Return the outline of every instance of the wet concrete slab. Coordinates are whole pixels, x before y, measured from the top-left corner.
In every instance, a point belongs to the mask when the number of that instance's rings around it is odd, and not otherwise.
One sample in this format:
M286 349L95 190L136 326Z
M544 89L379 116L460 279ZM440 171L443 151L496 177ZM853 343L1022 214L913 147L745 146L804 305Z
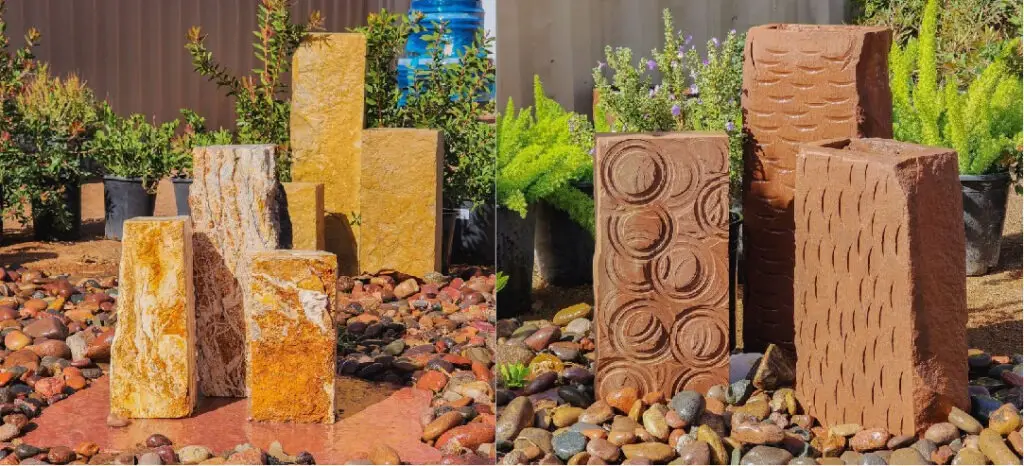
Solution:
M359 380L338 377L337 386L339 421L331 425L323 425L249 422L247 418L247 399L207 398L200 400L199 409L192 417L184 419L134 420L127 427L112 428L105 425L109 409L109 379L105 376L96 380L93 386L49 407L34 422L37 426L23 438L25 443L42 447L64 445L73 448L82 441L94 442L105 449L126 450L134 448L152 434L160 433L171 439L176 448L192 444L204 445L217 453L232 449L238 444L248 443L266 450L274 440L280 441L285 451L291 455L303 450L311 452L318 464L340 464L353 459L364 458L371 449L382 443L395 449L405 464L435 464L442 458L439 451L420 442L422 428L419 421L423 413L430 409L431 394L427 391L406 387L396 391Z

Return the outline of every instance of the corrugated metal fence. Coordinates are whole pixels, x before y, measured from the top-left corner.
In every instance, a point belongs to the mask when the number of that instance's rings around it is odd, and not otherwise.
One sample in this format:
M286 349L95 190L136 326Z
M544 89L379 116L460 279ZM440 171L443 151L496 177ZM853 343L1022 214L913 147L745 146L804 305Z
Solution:
M258 64L252 52L253 31L256 26L256 9L258 0L9 0L6 18L9 24L8 34L15 46L22 45L21 39L28 27L36 27L43 35L42 45L37 49L38 57L50 63L54 74L78 73L95 91L98 97L108 99L118 113L143 113L162 121L178 118L180 108L191 108L208 118L208 125L233 127L234 118L231 100L212 83L192 70L190 57L184 47L186 33L191 26L199 25L208 36L207 44L217 60L238 74L247 73ZM408 10L410 0L297 0L293 10L296 20L304 20L315 9L325 16L325 30L338 32L364 24L367 14L383 8L401 13Z
M730 29L743 31L754 25L776 22L834 24L843 22L847 12L847 0L497 0L498 107L503 108L508 98L513 97L518 105L532 105L532 84L535 73L541 77L547 93L564 105L579 112L590 112L593 82L590 70L604 57L603 50L606 45L631 47L637 60L662 44L663 31L661 11L668 7L674 16L676 28L691 33L699 49L713 36L723 37Z

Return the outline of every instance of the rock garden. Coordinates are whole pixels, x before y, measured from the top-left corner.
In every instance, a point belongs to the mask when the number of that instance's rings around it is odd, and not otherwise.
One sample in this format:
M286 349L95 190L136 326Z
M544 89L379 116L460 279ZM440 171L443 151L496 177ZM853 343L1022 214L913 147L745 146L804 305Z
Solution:
M211 130L197 113L182 109L183 122L152 123L143 115L120 116L77 78L52 76L32 52L41 36L33 29L22 48L14 50L3 35L4 134L0 167L4 214L31 228L36 240L73 242L82 238L82 182L103 175L104 242L82 243L121 251L92 271L73 275L4 262L0 293L3 330L0 447L4 464L133 464L494 463L493 367L496 277L493 273L493 240L463 237L482 230L493 193L493 102L492 39L482 32L479 1L462 5L473 27L454 30L436 11L413 7L408 15L380 11L349 32L321 32L322 18L316 11L303 24L292 21L289 0L261 0L254 49L262 67L240 77L222 65L207 47L202 29L187 30L186 47L197 73L222 88L235 105L236 128ZM171 179L175 204L157 209L156 192Z
M1021 153L1019 39L1012 33L992 42L986 52L949 41L955 17L933 0L918 7L903 5L919 22L891 24L896 12L869 14L854 26L769 24L711 39L703 48L675 29L666 9L664 45L638 61L629 49L608 47L594 69L594 118L566 111L546 95L537 77L533 107L519 109L511 101L498 119L499 273L510 285L498 293L496 447L502 464L1020 464L1021 456L1020 241L1001 244L1009 188L1017 187ZM973 315L995 311L1007 312L995 342ZM975 73L958 73L948 58L967 56ZM555 237L572 231L579 247L552 247ZM969 278L1008 267L1007 280ZM978 308L992 291L1010 301ZM559 221L575 223L576 231L551 228ZM547 285L531 298L535 280Z

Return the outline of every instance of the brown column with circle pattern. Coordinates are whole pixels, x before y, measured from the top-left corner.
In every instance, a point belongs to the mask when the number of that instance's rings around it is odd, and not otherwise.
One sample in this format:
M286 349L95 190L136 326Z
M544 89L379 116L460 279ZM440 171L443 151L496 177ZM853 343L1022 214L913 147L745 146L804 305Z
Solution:
M728 307L728 205L729 201L728 140L724 133L670 133L666 134L602 134L597 136L595 185L596 215L596 250L594 260L597 356L596 386L599 397L621 386L635 386L642 394L658 390L670 395L684 389L703 391L716 384L728 383L729 340Z

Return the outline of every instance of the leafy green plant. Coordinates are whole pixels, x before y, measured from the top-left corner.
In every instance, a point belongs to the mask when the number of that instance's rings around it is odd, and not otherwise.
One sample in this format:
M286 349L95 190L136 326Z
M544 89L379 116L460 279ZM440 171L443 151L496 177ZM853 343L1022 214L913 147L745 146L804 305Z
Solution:
M402 53L410 36L424 30L420 24L423 16L419 11L413 16L393 13L383 8L379 13L371 13L368 17L366 26L350 29L350 31L362 33L367 39L367 69L365 85L365 125L370 128L381 127L398 127L405 124L404 108L399 105L401 91L398 86L397 60Z
M277 164L278 178L282 181L290 181L291 154L289 144L290 103L285 97L287 89L283 79L290 69L292 56L308 33L322 28L323 20L318 11L314 11L305 24L293 24L289 10L293 0L260 0L257 11L258 28L254 33L257 39L253 44L254 54L263 67L253 69L253 75L239 77L232 74L222 65L216 62L205 44L205 36L199 27L193 27L188 31L186 48L191 56L194 69L199 73L226 90L228 96L234 98L238 142L245 144L277 144Z
M34 215L44 214L53 219L57 228L69 227L73 220L64 203L63 194L66 189L77 189L81 179L89 173L85 165L86 151L85 146L97 129L99 118L93 93L80 79L73 75L63 79L50 76L47 66L40 66L15 99L16 112L19 117L12 136L17 149L4 154L2 162L5 186L5 199L8 210L25 223L29 217L22 208L27 200L31 204Z
M528 367L522 363L516 362L517 363L500 364L498 367L504 387L513 389L517 388L521 388L525 386L530 372Z
M92 157L100 163L108 174L126 178L140 178L145 188L154 193L157 183L164 177L171 173L174 156L173 142L179 121L166 122L158 126L147 122L146 117L140 114L133 114L126 118L116 115L106 103L100 106L101 123L92 140L88 142L87 147Z
M497 185L497 199L499 204L518 213L525 218L528 206L540 199L545 199L557 191L556 201L568 202L581 199L566 198L573 188L569 182L592 176L592 159L589 152L592 147L592 129L586 117L565 110L554 100L546 96L540 78L534 77L534 107L522 109L517 113L511 98L504 113L498 116ZM577 222L593 231L592 215L587 218L577 218Z
M593 71L599 101L595 111L595 125L600 132L706 131L725 132L729 138L730 174L734 204L739 203L739 188L742 177L743 147L742 117L741 104L744 35L731 30L723 41L713 38L708 41L704 58L699 53L690 36L676 30L669 9L663 12L664 42L661 48L652 50L652 59L642 58L633 66L631 49L606 47L605 51L607 63L600 63ZM610 72L611 80L605 78Z
M737 34L734 30L729 32L724 41L720 42L713 37L707 44L707 56L703 61L695 48L691 47L685 54L684 59L692 81L691 90L696 96L686 99L683 112L684 126L686 130L725 132L729 139L730 176L733 205L739 205L743 166L743 148L745 136L742 130L743 125L740 98L742 90L743 54L745 35Z
M501 291L507 285L509 280L509 276L502 271L498 271L496 275L496 279L494 292L497 293Z
M419 16L410 18L384 12L370 15L367 27L355 29L367 35L368 52L366 127L425 128L442 131L445 147L444 196L447 205L457 206L468 200L477 206L492 201L494 193L494 125L485 121L494 111L494 100L481 101L480 96L489 94L495 82L494 64L489 57L494 39L479 30L473 43L457 53L457 59L446 59L445 50L450 47L444 36L449 27L445 22L435 24L432 32L422 37L427 43L426 68L417 70L412 86L406 93L404 105L399 105L401 92L397 85L397 61L411 33L423 31Z
M32 49L39 44L40 35L35 28L30 28L24 37L25 44L21 47L12 51L10 47L10 41L6 34L7 25L4 16L6 9L6 0L0 0L0 184L6 179L4 161L14 156L11 152L19 149L13 140L13 135L20 120L16 99L23 92L27 78L37 65Z
M170 175L178 177L191 177L192 171L192 150L196 147L200 147L216 145L228 145L233 143L234 137L232 133L222 128L215 131L208 131L204 124L206 119L189 109L180 109L185 125L184 131L176 137L172 143L173 149L168 163L170 170Z
M1007 169L998 162L1010 162L1021 158L1022 120L1020 99L1021 91L1021 77L1010 70L1008 62L1019 47L1019 39L1005 44L1002 53L970 82L965 92L960 91L956 80L948 76L943 84L936 66L936 43L939 9L938 0L929 0L926 6L919 37L910 39L904 47L894 43L890 53L891 86L893 97L894 137L899 140L937 146L951 147L957 150L961 174L984 174Z
M944 0L935 20L938 26L936 40L936 65L943 74L953 77L959 87L963 87L999 56L1005 42L1021 36L1022 6L1020 0ZM857 0L852 3L854 20L859 24L886 26L893 30L894 40L901 45L906 44L911 38L926 35L922 30L926 12L927 0ZM1016 74L1021 72L1019 56L1007 63Z

